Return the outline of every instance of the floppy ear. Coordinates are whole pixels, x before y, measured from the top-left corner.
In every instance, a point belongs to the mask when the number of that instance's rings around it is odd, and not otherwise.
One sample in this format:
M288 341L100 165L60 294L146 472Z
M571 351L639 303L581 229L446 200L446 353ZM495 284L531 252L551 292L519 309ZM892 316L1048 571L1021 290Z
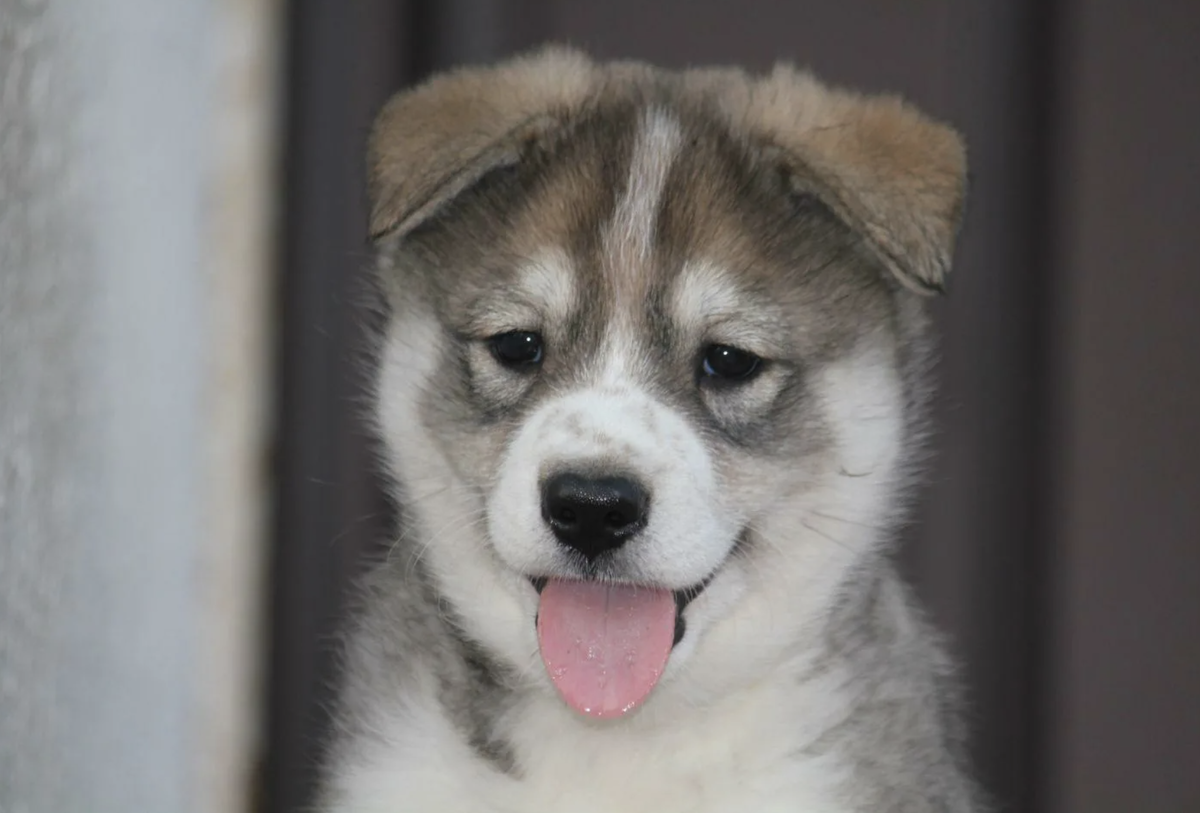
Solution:
M767 77L740 90L734 82L725 83L724 96L731 112L776 144L818 180L817 194L849 225L865 237L868 246L882 264L908 288L922 294L943 293L962 216L966 182L965 144L953 129L929 119L896 97L859 95L825 87L810 75L781 65Z
M393 97L377 116L368 144L368 190L370 201L370 231L372 239L407 233L494 168L518 161L527 145L545 134L563 115L578 107L591 87L593 65L579 53L561 48L549 48L493 68L468 68L445 74Z

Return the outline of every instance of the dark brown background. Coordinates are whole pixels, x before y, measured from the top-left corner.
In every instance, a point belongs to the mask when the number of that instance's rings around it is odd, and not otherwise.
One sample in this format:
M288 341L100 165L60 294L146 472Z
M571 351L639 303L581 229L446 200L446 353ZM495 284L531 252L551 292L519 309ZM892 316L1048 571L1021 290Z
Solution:
M390 523L372 475L372 452L356 417L363 315L354 311L366 260L361 151L370 116L390 93L440 67L501 56L547 39L570 41L604 57L641 57L668 64L731 62L764 68L780 57L810 66L827 79L868 89L897 90L966 133L972 164L971 204L949 299L937 306L944 334L941 454L904 558L940 625L950 632L971 691L975 755L981 777L1005 810L1023 813L1195 813L1200 810L1200 493L1200 261L1200 2L1190 0L844 0L725 2L690 0L359 0L291 2L281 359L281 413L266 806L272 813L299 811L307 799L323 733L331 667L327 643L342 611L344 584Z

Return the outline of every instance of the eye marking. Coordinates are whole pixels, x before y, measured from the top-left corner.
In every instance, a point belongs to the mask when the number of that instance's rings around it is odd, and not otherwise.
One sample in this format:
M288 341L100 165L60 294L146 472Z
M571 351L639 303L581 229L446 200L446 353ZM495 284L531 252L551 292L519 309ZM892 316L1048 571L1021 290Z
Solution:
M535 332L518 330L496 334L486 340L493 357L503 366L514 371L527 372L540 365L544 355L544 348L542 336Z
M750 381L762 371L763 359L751 352L730 345L714 344L706 347L702 356L699 373L701 381L718 386L729 386Z

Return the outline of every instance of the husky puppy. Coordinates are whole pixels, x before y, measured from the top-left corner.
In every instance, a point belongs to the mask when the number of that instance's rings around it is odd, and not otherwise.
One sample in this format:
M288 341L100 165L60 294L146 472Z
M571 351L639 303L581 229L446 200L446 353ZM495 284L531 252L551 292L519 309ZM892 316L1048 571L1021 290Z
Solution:
M834 90L787 66L759 78L734 69L666 71L635 63L598 64L571 50L549 49L493 67L453 71L395 97L380 114L369 143L369 182L379 281L389 311L374 393L377 423L406 523L403 535L365 585L362 612L348 638L336 738L327 765L321 810L361 813L905 813L980 810L964 765L948 665L888 556L915 479L928 387L926 295L943 290L963 205L965 156L959 136L898 100Z

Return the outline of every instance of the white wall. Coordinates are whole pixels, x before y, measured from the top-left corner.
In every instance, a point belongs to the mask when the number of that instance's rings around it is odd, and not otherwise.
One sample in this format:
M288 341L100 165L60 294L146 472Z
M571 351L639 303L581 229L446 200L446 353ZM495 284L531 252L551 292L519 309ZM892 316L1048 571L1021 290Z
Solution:
M269 262L276 19L273 0L0 0L0 810L13 813L228 811L241 808L255 751L265 478Z

